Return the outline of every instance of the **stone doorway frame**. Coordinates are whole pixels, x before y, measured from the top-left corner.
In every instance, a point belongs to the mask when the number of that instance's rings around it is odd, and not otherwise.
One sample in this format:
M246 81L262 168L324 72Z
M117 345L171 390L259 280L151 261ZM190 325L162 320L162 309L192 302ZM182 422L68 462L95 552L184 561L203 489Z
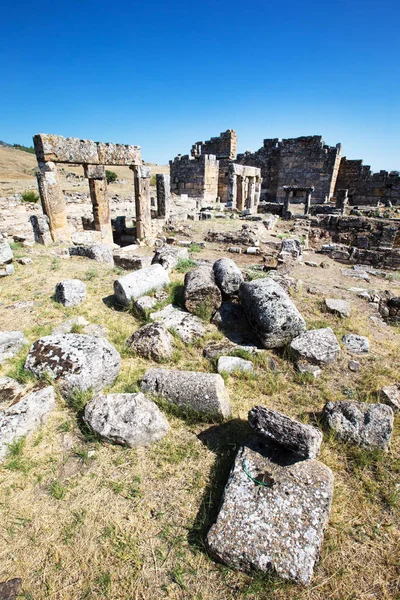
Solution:
M232 162L228 168L228 206L235 208L240 211L246 209L253 213L257 212L257 207L259 203L260 199L262 178L260 169L256 167L237 164Z
M304 204L304 215L309 215L310 208L311 202L311 196L315 189L314 186L285 185L283 188L285 192L285 197L283 205L282 214L282 218L287 219L289 215L290 211L290 201L291 193L293 196L293 192L306 192L306 196Z

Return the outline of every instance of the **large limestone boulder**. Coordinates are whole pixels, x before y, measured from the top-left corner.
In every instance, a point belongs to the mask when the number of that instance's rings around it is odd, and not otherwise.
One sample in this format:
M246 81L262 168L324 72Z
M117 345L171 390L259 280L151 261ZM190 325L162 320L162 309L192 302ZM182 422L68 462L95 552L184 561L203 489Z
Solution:
M249 423L253 430L264 437L280 444L290 450L306 458L316 458L319 452L323 436L320 430L312 426L301 423L277 411L261 406L257 406L249 411L248 417Z
M232 259L228 258L222 258L213 263L213 269L215 278L215 282L221 291L223 297L227 299L238 295L240 285L243 281L243 276L240 269Z
M57 283L55 290L55 297L56 301L62 304L67 307L75 306L85 301L86 297L86 284L82 281L78 279L68 279Z
M162 288L170 283L169 277L167 271L159 264L154 264L149 267L135 271L120 278L114 282L114 292L118 302L124 306L129 306L131 301L140 297L153 290L157 290Z
M392 385L383 387L380 393L381 400L386 404L390 406L394 412L400 412L400 383Z
M166 272L171 272L178 264L179 260L185 260L189 259L189 254L187 248L175 247L169 245L167 246L163 246L159 249L157 249L152 260L152 264L160 264L168 271Z
M113 383L120 370L120 354L105 338L79 334L59 334L44 337L37 340L31 347L24 367L39 377L47 374L58 383L63 394L68 398L77 390L85 391L91 389L95 392L99 392L105 387Z
M4 332L0 332L0 364L6 360L11 358L17 354L23 347L25 345L29 343L25 337L23 331L6 331Z
M160 439L168 432L168 423L154 402L150 400L142 393L128 394L119 394L97 395L86 405L84 413L84 420L91 429L104 439L111 442L132 447L136 446L147 445Z
M206 328L201 319L181 309L170 304L159 311L150 314L150 320L157 321L163 323L167 329L172 330L181 338L184 343L192 343L197 338L204 337L206 333Z
M208 533L207 540L209 551L220 561L231 567L252 573L256 569L263 572L274 572L283 578L306 585L310 583L315 563L318 559L323 539L323 531L329 519L333 490L333 474L329 468L315 460L299 460L297 455L268 441L264 444L252 442L240 449L226 485L221 506L217 520Z
M190 312L196 314L209 313L213 313L218 309L222 302L222 298L220 290L216 284L213 269L207 265L203 265L190 271L185 275L184 286L184 296L185 308Z
M230 412L230 405L228 391L226 390L223 378L218 374L150 368L145 373L142 380L141 387L143 392L158 395L183 408L188 407L199 413L225 417L229 416Z
M217 326L224 335L226 337L233 343L246 346L248 345L257 347L260 346L260 342L251 327L242 305L233 301L227 301L222 303L212 318L211 322Z
M288 295L279 284L270 278L265 278L241 284L239 292L239 298L251 326L265 348L273 348L282 347L306 330L306 325L304 319Z
M0 460L6 456L8 449L8 445L29 434L36 430L46 419L55 406L55 392L53 386L47 386L33 391L19 401L0 413Z
M362 447L376 447L387 451L392 433L394 417L392 407L382 404L373 404L341 401L336 402L329 402L324 406L323 414L329 428L335 431L339 439L356 444Z
M155 322L145 325L131 335L127 342L127 346L138 355L148 359L152 359L158 362L169 359L172 355L174 350L173 338L166 327L162 323Z
M328 327L320 329L306 331L292 341L290 347L296 360L304 360L312 364L318 365L325 364L329 364L337 360L341 352L339 343L332 329Z

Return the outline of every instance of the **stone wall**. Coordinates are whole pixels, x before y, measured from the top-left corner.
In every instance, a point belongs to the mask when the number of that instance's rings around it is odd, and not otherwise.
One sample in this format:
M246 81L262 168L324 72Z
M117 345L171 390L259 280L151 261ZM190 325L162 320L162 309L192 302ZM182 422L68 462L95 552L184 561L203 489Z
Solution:
M377 219L354 216L342 216L328 215L312 221L312 226L327 230L331 237L333 242L343 244L365 250L375 250L386 251L394 249L400 249L400 219Z
M260 168L263 181L261 193L261 200L268 202L283 202L285 197L283 186L288 185L294 185L308 187L314 186L315 190L312 196L312 203L321 203L327 201L333 196L341 158L341 145L337 143L335 147L325 145L320 135L279 140L278 138L264 140L263 147L254 153L248 152L238 155L237 162L243 164L256 166Z
M210 154L215 155L217 159L221 159L225 158L231 160L235 159L237 150L237 136L235 130L228 130L221 133L219 137L214 137L205 142L196 142L192 147L190 156L197 157L204 154Z
M393 204L400 204L400 174L396 171L390 172L383 170L377 173L372 172L370 166L364 165L362 160L349 160L345 157L343 157L340 164L339 172L336 184L336 190L341 189L348 189L349 199L349 204L353 206L360 205L375 206L380 203L384 204L389 201Z
M178 155L170 164L171 191L176 194L186 194L190 197L200 198L207 202L215 202L218 195L218 184L219 162L214 155L199 155L196 159L187 155Z

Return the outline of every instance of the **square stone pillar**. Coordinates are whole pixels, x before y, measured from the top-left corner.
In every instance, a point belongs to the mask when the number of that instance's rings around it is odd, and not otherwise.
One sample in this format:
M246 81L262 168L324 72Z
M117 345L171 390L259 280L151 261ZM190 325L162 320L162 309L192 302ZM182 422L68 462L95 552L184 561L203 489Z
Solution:
M37 178L40 197L44 214L48 216L51 236L54 242L67 243L71 243L71 235L67 221L66 206L64 196L57 178L57 170L56 165L52 162L39 162L39 170L36 174Z
M227 191L228 204L232 209L237 207L238 183L238 176L234 173L230 169L228 179L228 193Z
M304 215L309 215L311 200L311 191L306 191L305 203L304 208Z
M236 206L239 211L243 211L244 210L244 206L246 195L247 197L246 190L246 178L242 176L238 175L240 176L237 176L237 199Z
M170 189L170 174L156 174L157 205L157 213L158 217L168 219L170 215L170 200L171 196Z
M90 196L93 208L95 230L101 232L102 243L113 244L113 238L111 220L111 215L107 191L107 182L105 172L105 167L102 165L84 165L84 175L89 181Z
M247 204L247 208L252 212L254 211L255 203L255 177L251 176L249 177L248 178L248 191Z
M340 189L337 191L336 198L336 202L335 207L340 210L343 215L348 205L348 189Z
M285 197L283 205L282 214L282 218L287 218L288 216L290 204L290 197L291 191L289 190L285 190Z
M260 177L256 177L255 180L255 208L257 212L257 208L260 202L261 192L261 183L262 181Z
M150 167L139 165L133 165L131 168L134 174L134 184L136 213L136 235L137 239L141 240L152 239L151 212L150 185Z

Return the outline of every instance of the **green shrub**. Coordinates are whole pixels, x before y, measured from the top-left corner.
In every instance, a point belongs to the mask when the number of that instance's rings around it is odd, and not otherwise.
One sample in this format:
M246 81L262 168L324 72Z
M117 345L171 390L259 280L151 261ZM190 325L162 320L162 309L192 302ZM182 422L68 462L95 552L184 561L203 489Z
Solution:
M154 174L152 175L151 176L150 181L150 185L152 186L156 186L156 175Z
M105 172L107 183L108 184L116 182L118 178L117 174L113 171L109 170L106 170Z
M175 270L181 273L186 273L196 267L196 262L190 259L186 259L180 258L176 267L175 266Z
M25 192L21 195L21 199L23 202L34 203L38 203L39 199L39 195L34 191L30 190Z
M35 150L33 146L28 147L23 145L17 144L13 144L13 147L19 150L34 154L35 154Z

